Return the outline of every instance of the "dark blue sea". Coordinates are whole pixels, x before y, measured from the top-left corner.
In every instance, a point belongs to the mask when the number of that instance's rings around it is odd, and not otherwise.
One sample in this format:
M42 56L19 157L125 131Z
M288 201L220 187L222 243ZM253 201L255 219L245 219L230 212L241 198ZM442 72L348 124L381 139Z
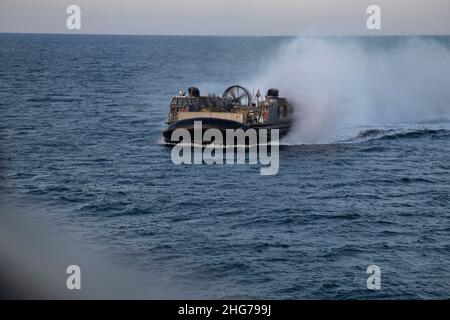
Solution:
M0 141L1 151L0 188L5 202L21 202L45 209L31 215L67 232L93 250L112 255L128 268L152 278L156 269L160 278L179 287L183 297L219 298L310 299L407 299L450 298L450 37L415 37L337 38L316 40L275 37L193 37L0 34ZM178 91L196 85L201 91L221 93L231 84L243 84L252 90L276 87L295 102L298 120L292 134L279 146L280 167L277 175L261 176L259 165L174 165L171 160L171 148L162 142L169 102ZM373 264L381 267L381 290L368 290L366 268Z

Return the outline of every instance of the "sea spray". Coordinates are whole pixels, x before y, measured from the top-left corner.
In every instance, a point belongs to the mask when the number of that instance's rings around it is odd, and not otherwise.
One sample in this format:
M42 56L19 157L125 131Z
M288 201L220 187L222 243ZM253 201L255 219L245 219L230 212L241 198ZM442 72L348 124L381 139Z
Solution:
M279 49L268 65L250 81L250 87L263 88L277 86L295 107L295 122L291 132L283 141L287 143L326 143L335 141L345 127L352 125L366 125L396 123L411 123L450 116L450 48L434 39L424 38L401 38L390 41L394 38L297 38Z

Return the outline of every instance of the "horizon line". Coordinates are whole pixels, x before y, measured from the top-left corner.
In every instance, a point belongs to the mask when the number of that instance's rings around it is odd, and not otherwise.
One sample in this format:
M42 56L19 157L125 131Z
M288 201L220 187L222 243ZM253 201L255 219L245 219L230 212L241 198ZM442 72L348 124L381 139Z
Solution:
M143 36L166 37L256 37L279 37L277 38L286 37L424 37L428 36L433 37L443 36L442 37L450 36L450 34L411 34L407 33L403 34L302 34L268 35L250 35L242 34L236 35L228 34L159 34L137 33L92 33L70 32L18 32L0 31L0 34L11 34L34 35L66 35L89 36Z

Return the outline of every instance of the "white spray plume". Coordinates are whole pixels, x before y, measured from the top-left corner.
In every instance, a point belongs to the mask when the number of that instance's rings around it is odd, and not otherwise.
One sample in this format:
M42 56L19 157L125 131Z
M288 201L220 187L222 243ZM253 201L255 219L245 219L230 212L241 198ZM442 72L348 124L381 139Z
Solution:
M299 38L280 48L275 57L271 60L251 83L252 87L266 88L278 86L281 95L285 96L294 104L296 120L293 129L284 141L288 143L330 143L345 126L412 122L450 117L450 48L430 38L400 39L392 45L379 40L377 45L365 45L358 40L336 39Z

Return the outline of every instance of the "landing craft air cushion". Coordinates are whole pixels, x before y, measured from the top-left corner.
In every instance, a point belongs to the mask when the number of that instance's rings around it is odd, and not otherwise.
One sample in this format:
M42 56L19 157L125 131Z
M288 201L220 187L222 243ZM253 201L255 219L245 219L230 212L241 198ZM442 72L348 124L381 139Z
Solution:
M276 89L269 89L264 99L262 98L259 89L254 97L246 88L238 85L234 85L226 89L221 98L214 95L201 96L198 88L194 87L188 88L188 96L182 90L171 101L167 124L167 129L163 132L164 140L168 143L178 143L179 141L172 141L172 133L177 129L186 129L194 138L194 124L201 120L202 128L202 137L205 131L212 128L220 130L224 136L227 129L237 130L238 129L246 130L252 128L258 131L261 129L266 129L270 140L270 131L274 129L278 129L280 138L287 133L291 127L293 111L292 107L285 98L279 96L279 91ZM209 141L203 141L203 143L209 143Z

